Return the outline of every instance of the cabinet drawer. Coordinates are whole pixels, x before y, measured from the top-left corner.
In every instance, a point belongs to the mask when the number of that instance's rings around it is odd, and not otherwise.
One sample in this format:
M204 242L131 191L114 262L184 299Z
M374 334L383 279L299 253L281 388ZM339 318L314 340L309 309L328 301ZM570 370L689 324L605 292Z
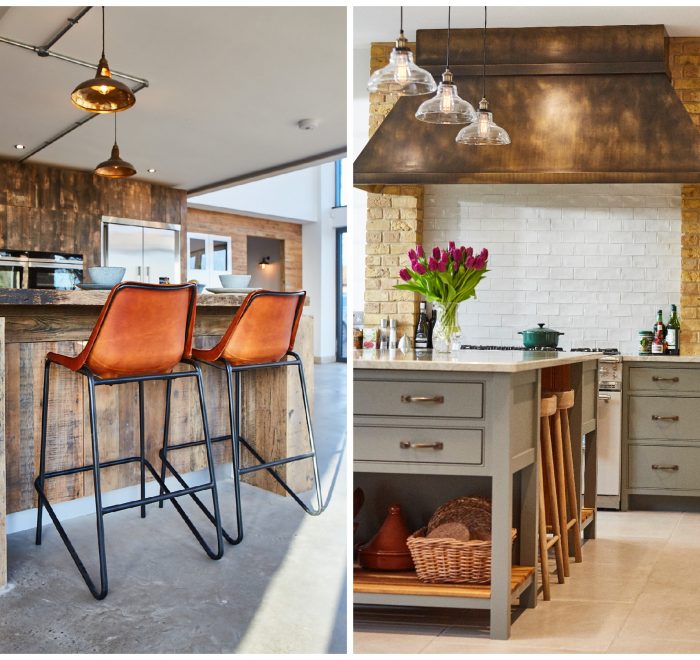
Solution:
M381 381L355 380L354 385L354 412L361 415L454 417L480 419L483 417L483 383L475 382L401 381Z
M483 431L476 429L459 429L400 427L355 427L353 441L354 461L370 461L381 462L483 465ZM442 448L415 447L416 444L430 445L442 442Z
M638 390L668 392L700 392L700 369L688 368L639 367L632 367L629 371L629 390Z
M628 475L629 488L674 489L687 490L700 489L700 447L690 447L645 445L629 445Z
M660 438L690 440L700 440L700 398L690 397L630 396L629 416L628 421L630 439L655 439Z

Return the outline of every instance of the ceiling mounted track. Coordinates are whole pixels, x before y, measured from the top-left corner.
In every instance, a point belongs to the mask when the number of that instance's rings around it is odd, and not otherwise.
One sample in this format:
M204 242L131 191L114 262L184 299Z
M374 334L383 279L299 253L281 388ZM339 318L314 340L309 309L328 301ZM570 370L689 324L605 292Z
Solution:
M68 24L59 30L46 44L39 46L29 44L5 37L0 36L0 42L9 45L33 52L41 58L49 57L94 70L95 63L82 60L50 50L58 41L88 13L92 7L84 7L72 18L67 19ZM97 114L89 114L40 144L18 159L20 163L25 161L67 135L94 118ZM148 80L112 69L112 75L132 82L137 84L130 90L135 94L139 91L149 86Z

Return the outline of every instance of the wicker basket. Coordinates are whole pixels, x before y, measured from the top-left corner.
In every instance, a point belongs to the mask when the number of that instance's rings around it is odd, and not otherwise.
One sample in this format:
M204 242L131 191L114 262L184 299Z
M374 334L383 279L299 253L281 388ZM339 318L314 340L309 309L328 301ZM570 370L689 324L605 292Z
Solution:
M407 544L414 562L418 579L424 582L437 583L456 583L489 584L491 576L492 542L478 540L462 541L446 538L425 538L426 527L420 529L407 538ZM516 538L516 530L512 529L512 539Z

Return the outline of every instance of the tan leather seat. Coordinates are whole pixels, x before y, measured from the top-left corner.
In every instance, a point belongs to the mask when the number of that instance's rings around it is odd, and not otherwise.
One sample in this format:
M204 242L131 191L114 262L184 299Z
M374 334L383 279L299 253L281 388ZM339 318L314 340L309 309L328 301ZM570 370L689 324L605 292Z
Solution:
M154 285L135 282L122 282L112 289L83 351L74 357L49 352L46 358L77 372L85 366L99 378L109 378L169 373L183 359L191 357L193 331L195 319L196 289L195 284L179 285Z

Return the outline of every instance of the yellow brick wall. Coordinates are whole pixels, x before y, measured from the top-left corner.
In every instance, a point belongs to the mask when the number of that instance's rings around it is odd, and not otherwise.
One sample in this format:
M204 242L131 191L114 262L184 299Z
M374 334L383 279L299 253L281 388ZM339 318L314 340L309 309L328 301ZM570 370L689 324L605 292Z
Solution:
M682 329L681 352L685 355L700 355L700 184L682 185L681 260L681 289L680 312ZM674 88L690 114L693 121L700 131L700 38L671 38L669 45L669 63Z
M399 270L408 263L407 251L422 241L423 225L423 186L385 186L380 193L368 193L367 210L364 318L365 326L378 326L381 318L389 317L397 319L399 338L404 332L412 339L418 308L418 298L415 294L394 289L394 284L400 283ZM398 100L398 95L371 93L370 100L369 133L370 138ZM374 43L371 48L370 65L371 72L387 64L393 43Z

